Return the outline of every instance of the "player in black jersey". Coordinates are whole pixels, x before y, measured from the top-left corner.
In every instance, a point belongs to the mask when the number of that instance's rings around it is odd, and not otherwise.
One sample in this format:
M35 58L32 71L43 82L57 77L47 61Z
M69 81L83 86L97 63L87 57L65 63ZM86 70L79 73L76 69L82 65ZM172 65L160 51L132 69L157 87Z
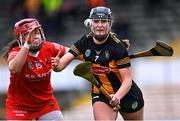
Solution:
M122 41L118 39L116 35L110 31L112 24L112 14L110 9L106 7L99 6L92 9L90 13L89 19L86 20L85 23L86 26L90 27L91 32L83 36L83 37L73 44L69 52L64 55L60 60L56 58L52 58L52 66L59 69L55 71L60 71L66 67L73 59L80 55L83 55L84 60L92 62L95 70L92 70L94 76L99 83L111 94L112 100L110 101L102 94L100 92L94 85L92 88L92 96L93 112L95 120L116 120L118 115L117 111L113 111L113 107L118 104L122 107L119 111L122 116L124 120L143 120L143 112L144 103L143 96L141 91L132 79L130 71L130 61L127 50Z

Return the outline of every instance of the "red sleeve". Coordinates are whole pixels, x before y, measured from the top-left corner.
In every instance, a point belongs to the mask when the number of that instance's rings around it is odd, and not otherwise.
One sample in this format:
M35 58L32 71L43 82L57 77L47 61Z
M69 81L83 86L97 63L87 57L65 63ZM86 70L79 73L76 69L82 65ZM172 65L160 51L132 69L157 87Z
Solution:
M18 53L20 49L21 48L14 48L8 52L8 63L15 58L15 57Z
M55 48L55 52L58 53L55 55L58 55L60 57L64 55L66 51L66 48L62 45L55 43L53 43Z

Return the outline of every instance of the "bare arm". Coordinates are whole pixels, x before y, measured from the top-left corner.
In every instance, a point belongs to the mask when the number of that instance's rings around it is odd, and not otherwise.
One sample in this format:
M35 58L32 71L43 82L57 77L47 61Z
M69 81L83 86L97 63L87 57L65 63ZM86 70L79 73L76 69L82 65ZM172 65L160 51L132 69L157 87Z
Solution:
M74 55L70 54L72 53L67 52L67 53L60 58L60 59L56 57L52 58L51 59L52 67L55 72L60 72L62 70L75 58Z
M23 47L22 46L20 50L14 59L10 61L8 66L10 71L10 72L15 73L21 72L22 69L25 63L27 56L29 52L29 49L30 45L34 40L34 29L35 31L37 27L32 29L31 29L27 35L25 39L26 39L26 41Z
M70 48L69 47L65 47L66 51L64 52L67 53L68 52Z
M122 82L122 83L119 89L116 93L115 95L116 95L121 99L126 95L131 87L132 83L132 80L129 68L122 68L124 69L119 69L119 72L121 76Z
M124 69L119 69L119 72L121 76L121 81L122 79L121 85L120 87L116 93L111 95L112 99L110 102L111 105L115 105L121 102L119 101L127 94L131 87L132 83L132 79L129 68L122 68Z
M29 49L24 47L21 48L21 49L14 59L10 61L8 67L9 65L9 68L10 72L15 73L21 72L23 66L24 66L27 56L27 55L29 51Z

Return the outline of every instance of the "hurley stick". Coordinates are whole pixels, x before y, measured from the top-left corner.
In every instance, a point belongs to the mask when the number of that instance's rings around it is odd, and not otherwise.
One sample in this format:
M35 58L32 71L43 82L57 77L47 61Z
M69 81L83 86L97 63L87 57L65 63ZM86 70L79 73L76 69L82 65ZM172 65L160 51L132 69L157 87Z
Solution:
M130 58L130 59L142 57L155 56L172 56L173 54L173 48L171 46L164 42L160 41L159 41L157 42L156 43L156 44L153 48L149 50L136 53L129 56Z
M109 96L111 95L105 90L103 86L101 86L97 80L95 78L92 73L91 66L92 68L92 63L88 62L83 62L85 63L81 63L79 64L75 67L73 73L74 71L74 75L81 77L87 80L97 87L102 93L103 94L110 100L113 99ZM113 110L118 111L120 109L120 105L116 105Z

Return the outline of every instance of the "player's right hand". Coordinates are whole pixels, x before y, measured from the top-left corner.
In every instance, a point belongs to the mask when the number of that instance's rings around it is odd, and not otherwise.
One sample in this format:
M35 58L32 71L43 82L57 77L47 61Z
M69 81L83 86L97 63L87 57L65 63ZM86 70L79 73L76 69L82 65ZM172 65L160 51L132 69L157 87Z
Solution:
M110 95L111 99L109 103L113 106L119 105L120 103L120 99L117 95L113 94Z

